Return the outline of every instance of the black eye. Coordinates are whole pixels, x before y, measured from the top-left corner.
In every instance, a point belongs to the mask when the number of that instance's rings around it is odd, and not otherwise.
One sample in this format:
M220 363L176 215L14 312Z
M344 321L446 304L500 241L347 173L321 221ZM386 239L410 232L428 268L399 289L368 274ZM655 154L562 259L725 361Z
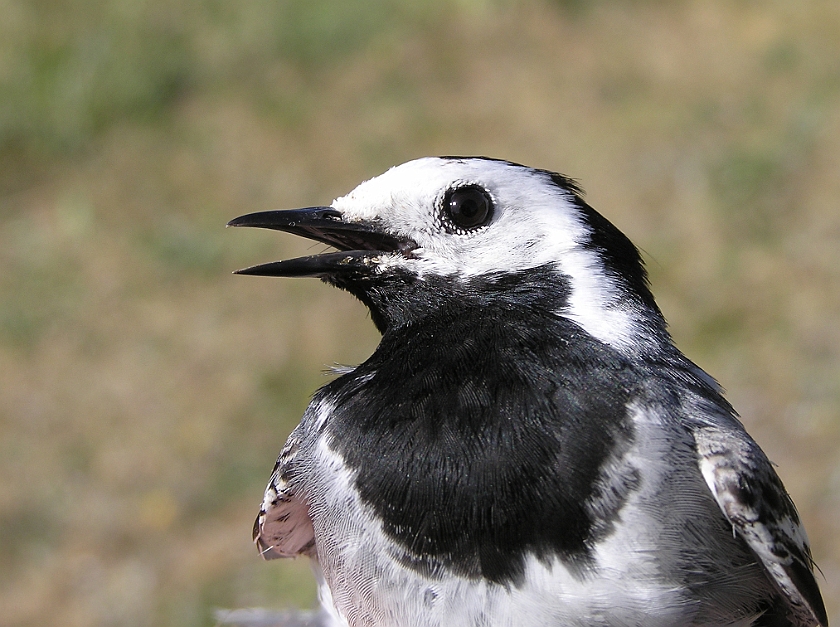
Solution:
M444 198L443 208L446 215L456 227L463 229L472 229L487 223L492 215L492 203L486 191L478 186L472 185L449 190Z

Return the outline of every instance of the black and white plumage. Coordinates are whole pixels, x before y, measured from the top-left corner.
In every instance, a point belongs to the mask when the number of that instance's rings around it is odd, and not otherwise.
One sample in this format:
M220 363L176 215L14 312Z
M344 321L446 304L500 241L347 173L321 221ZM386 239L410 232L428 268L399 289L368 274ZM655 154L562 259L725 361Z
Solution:
M637 250L625 236L584 202L575 183L561 175L487 158L427 158L406 163L364 183L328 207L250 214L229 223L286 231L332 245L336 252L254 266L239 273L278 276L316 276L353 294L367 305L383 339L371 358L320 388L279 456L254 528L255 540L265 558L305 555L313 559L327 625L419 627L562 626L795 626L828 625L807 540L793 504L767 458L743 428L715 381L675 349L653 297Z

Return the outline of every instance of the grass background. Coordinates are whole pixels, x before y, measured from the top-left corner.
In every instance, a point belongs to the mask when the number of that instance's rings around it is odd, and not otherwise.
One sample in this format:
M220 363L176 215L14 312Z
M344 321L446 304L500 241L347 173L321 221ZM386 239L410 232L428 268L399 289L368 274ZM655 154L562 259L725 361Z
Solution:
M225 221L244 212L325 203L394 164L426 154L485 154L561 171L582 180L590 201L645 250L655 291L681 348L722 382L749 429L779 467L809 529L830 615L840 611L840 129L840 4L833 1L673 0L436 0L419 4L395 0L223 1L217 0L0 0L0 463L0 625L213 625L213 607L311 605L315 596L305 562L261 562L250 542L250 527L275 456L330 363L359 363L378 341L362 305L318 282L230 276L231 269L309 251L309 244L275 233L224 230Z

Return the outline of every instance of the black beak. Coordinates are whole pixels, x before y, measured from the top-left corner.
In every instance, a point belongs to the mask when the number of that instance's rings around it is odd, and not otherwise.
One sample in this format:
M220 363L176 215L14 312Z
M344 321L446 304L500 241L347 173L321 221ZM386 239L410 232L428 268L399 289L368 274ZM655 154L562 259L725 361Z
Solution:
M252 213L238 217L230 221L227 226L242 226L264 228L291 233L333 246L340 251L257 265L236 271L237 274L290 277L315 276L329 276L337 274L370 273L374 267L373 260L380 255L398 252L406 255L417 246L413 242L384 233L370 224L343 221L341 213L330 207L312 207L301 209Z

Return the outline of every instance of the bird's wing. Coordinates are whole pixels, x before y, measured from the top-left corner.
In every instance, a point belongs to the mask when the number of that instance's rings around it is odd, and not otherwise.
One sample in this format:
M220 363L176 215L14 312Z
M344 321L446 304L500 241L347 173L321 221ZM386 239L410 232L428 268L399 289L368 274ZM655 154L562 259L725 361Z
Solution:
M262 505L254 525L253 538L263 559L272 559L280 557L293 557L301 554L310 555L314 548L314 532L307 505L289 484L288 477L289 468L298 452L299 443L294 433L289 439L279 456L266 489Z
M813 573L813 562L807 538L794 504L766 456L741 428L705 423L693 429L702 475L726 518L733 525L733 532L741 536L763 565L769 577L781 592L787 604L791 621L798 627L827 626L827 616L821 595Z

